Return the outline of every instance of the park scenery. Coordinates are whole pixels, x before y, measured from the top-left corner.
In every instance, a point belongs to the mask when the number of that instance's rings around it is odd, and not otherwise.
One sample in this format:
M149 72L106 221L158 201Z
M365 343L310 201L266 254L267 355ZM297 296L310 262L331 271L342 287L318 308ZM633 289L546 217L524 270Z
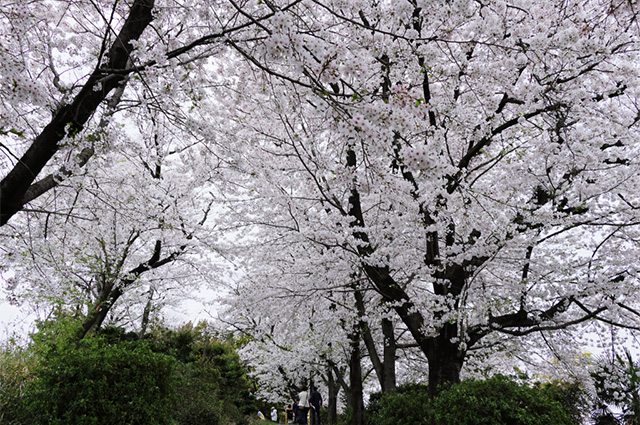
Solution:
M640 425L640 153L640 1L629 0L0 0L0 321L0 423L10 425L258 425L264 422L321 425Z

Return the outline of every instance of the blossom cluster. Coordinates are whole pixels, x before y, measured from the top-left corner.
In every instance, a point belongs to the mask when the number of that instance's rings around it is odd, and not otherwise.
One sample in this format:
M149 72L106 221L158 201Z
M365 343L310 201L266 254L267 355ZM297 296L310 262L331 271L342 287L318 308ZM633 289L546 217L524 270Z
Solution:
M426 170L439 168L443 168L446 164L442 157L427 145L425 144L403 149L405 163L410 169L419 170Z

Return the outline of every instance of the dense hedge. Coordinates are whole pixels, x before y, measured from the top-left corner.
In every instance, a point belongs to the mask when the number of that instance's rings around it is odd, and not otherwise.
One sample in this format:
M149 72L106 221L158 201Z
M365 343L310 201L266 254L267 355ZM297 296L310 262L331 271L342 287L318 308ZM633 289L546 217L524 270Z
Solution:
M151 350L148 343L139 341L110 344L103 338L91 336L73 345L59 345L47 351L34 371L34 380L27 390L26 403L33 424L52 425L94 425L98 424L157 425L170 424L173 389L172 377L176 362L174 358Z
M155 350L170 354L179 361L175 373L176 404L172 414L178 425L213 425L242 422L244 415L255 411L253 400L249 398L246 390L249 385L246 375L246 369L231 343L219 340L207 334L202 326L192 327L188 325L178 330L158 329L148 337L153 341Z
M375 393L370 396L365 417L366 425L391 425L418 424L425 423L429 413L429 404L428 391L426 386L421 384L408 384L397 388L394 392L389 394L381 393Z
M77 325L73 320L41 323L40 331L33 335L33 344L26 350L7 347L0 352L0 423L10 425L70 424L77 425L165 425L214 425L244 422L245 409L253 409L253 403L246 393L248 382L245 375L246 369L238 357L232 341L220 340L208 333L204 323L193 328L190 324L176 330L157 328L141 340L136 333L128 333L118 328L105 328L78 341L76 334Z
M571 410L556 399L555 394L549 387L521 385L501 376L496 376L485 381L471 380L465 381L442 392L432 403L431 412L435 424L441 425L573 425Z
M556 386L548 385L523 385L503 376L495 376L486 380L468 380L444 390L433 400L428 399L428 389L426 385L413 384L402 387L391 393L373 395L367 408L367 425L396 425L413 424L446 425L569 425L575 424L575 407L563 401L564 390Z

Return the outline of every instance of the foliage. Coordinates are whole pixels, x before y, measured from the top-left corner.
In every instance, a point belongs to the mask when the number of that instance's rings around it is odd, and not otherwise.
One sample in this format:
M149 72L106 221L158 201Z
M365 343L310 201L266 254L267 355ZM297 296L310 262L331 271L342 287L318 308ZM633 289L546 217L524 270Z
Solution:
M434 399L431 407L433 423L439 425L572 425L576 423L572 417L570 409L557 399L557 394L547 386L530 386L517 383L503 376L498 375L485 380L466 380L443 391Z
M365 420L367 425L403 425L424 423L429 416L429 401L428 388L423 384L406 384L389 393L375 393L371 395L366 411Z
M573 389L551 384L530 386L518 383L501 375L497 375L486 380L467 380L443 390L434 398L430 400L427 386L420 384L407 384L392 392L372 394L366 413L366 425L422 424L439 425L566 425L580 423L581 418L579 414L572 416L572 411L579 399L568 399L576 394Z
M26 407L25 398L25 392L33 380L33 371L36 366L37 362L36 358L26 350L17 346L8 344L0 348L0 423L8 425L17 425L30 423L29 413Z
M494 361L510 367L521 358L546 372L559 367L544 361L546 349L566 359L582 348L571 337L608 329L592 322L599 320L637 328L637 257L640 226L638 108L638 52L637 14L626 2L500 1L487 2L442 1L434 2L328 2L315 13L282 13L272 33L245 54L257 53L238 67L247 71L237 87L237 103L222 134L229 144L244 142L244 153L232 152L236 173L231 173L233 209L220 221L230 229L243 229L231 239L245 274L233 288L227 320L255 338L242 354L255 366L263 387L277 388L282 382L281 367L303 376L316 366L319 354L344 366L345 333L355 321L354 287L365 292L365 326L382 346L381 318L393 318L400 344L419 343L421 366L401 368L415 379L431 370L434 380L456 380L457 376L436 376L441 371L462 371L471 355L488 351ZM276 308L270 300L283 300ZM398 362L412 362L410 355Z
M338 414L337 419L337 424L335 425L349 425L353 423L352 417L353 415L353 410L351 406L346 406L340 414Z
M156 328L147 338L152 344L155 351L159 351L172 356L178 360L176 371L175 389L177 398L172 415L178 424L193 425L215 425L221 423L239 422L243 415L253 413L253 401L246 396L247 380L245 375L246 369L231 343L218 339L208 331L207 324L203 322L195 326L188 324L174 330L166 328Z
M106 338L99 336L89 336L75 343L64 341L56 343L46 341L47 348L41 351L43 356L34 371L35 380L28 388L26 398L35 424L152 424L171 424L173 390L173 372L176 362L172 357L152 351L149 344L143 341L132 341L109 343Z
M592 400L587 394L581 384L577 382L567 382L561 381L541 384L537 382L535 387L540 389L546 393L551 399L557 401L564 407L571 417L571 423L576 424L582 423L585 417L587 417L592 408Z
M226 419L232 412L226 409L219 381L220 372L202 360L198 360L188 364L180 364L177 370L176 388L177 392L177 403L173 415L178 424L213 425L228 423Z
M12 296L47 307L56 302L74 306L84 316L113 309L107 320L135 328L146 300L157 302L177 289L217 281L212 253L222 253L229 268L229 321L251 338L243 351L265 391L281 391L283 368L298 379L329 363L343 371L346 339L354 324L370 330L377 345L384 339L378 325L383 318L393 319L399 344L419 347L401 359L406 374L424 375L428 361L431 382L456 381L471 353L488 350L499 360L534 362L552 368L530 354L549 349L565 357L580 346L569 342L583 330L608 331L610 323L638 330L638 259L640 234L639 40L637 6L628 0L398 1L289 0L221 1L189 0L73 1L31 0L4 4L0 13L0 182L1 268L15 271L8 288ZM175 355L187 363L195 363L185 341L175 344ZM364 311L355 313L353 291L362 290Z
M217 339L209 333L204 322L195 327L189 324L175 330L157 327L141 341L137 334L115 327L108 327L77 341L78 321L64 314L58 314L58 320L41 322L30 347L24 350L13 347L2 352L0 384L3 391L0 399L4 423L19 425L34 424L158 424L212 425L231 423L241 423L246 409L253 411L253 400L249 400L245 393L248 384L244 366L230 342Z

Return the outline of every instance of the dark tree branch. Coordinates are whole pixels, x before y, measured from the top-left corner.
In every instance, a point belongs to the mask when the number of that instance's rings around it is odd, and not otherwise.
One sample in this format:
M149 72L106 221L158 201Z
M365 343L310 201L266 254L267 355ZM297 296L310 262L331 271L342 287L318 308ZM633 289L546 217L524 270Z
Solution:
M105 292L94 304L84 321L78 335L78 339L82 339L91 329L100 327L108 312L117 301L124 293L127 288L137 281L144 272L158 268L174 261L186 250L186 245L181 246L175 251L161 259L162 244L160 240L156 240L152 255L148 261L140 264L131 270L121 279L119 283L114 285L110 290Z
M29 148L14 167L0 182L0 226L6 224L10 218L22 209L27 191L40 172L59 150L59 144L65 137L72 137L80 132L101 103L103 103L109 93L123 82L125 75L106 72L105 69L123 69L127 66L133 47L132 41L138 40L152 20L152 10L154 6L154 0L135 0L120 32L108 51L107 56L108 60L105 65L94 70L71 104L64 106L55 113L51 121L34 140Z

